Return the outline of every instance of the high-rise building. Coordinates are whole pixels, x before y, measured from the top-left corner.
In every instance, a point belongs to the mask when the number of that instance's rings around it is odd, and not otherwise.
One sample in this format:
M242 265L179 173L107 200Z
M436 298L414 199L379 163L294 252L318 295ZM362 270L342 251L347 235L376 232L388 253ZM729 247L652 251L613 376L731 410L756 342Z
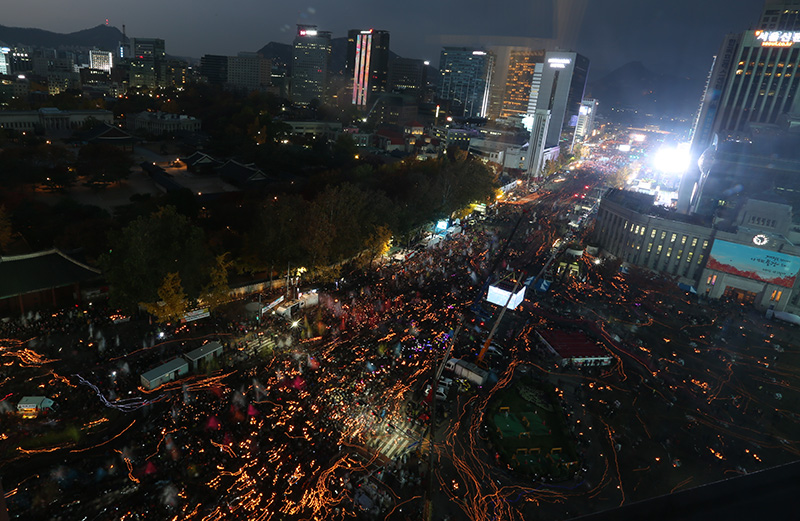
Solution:
M363 109L374 94L387 91L389 60L389 32L380 30L359 30L355 29L348 32L348 42L346 68L346 75L353 80L352 95L352 103Z
M595 99L583 99L579 111L578 121L575 130L574 143L582 143L585 139L591 135L594 125L594 120L598 103Z
M389 67L388 90L398 92L406 92L411 93L419 91L424 85L426 80L425 75L426 67L424 61L420 59L402 58L398 57L391 62Z
M484 50L462 47L444 47L441 53L439 69L440 76L439 87L439 97L446 102L451 114L464 117L486 117L493 69L494 57L491 53Z
M526 166L528 176L538 176L543 169L545 158L545 141L548 131L551 119L551 112L546 109L536 109L533 114L528 116L530 135L528 143Z
M571 150L573 145L574 133L578 122L578 118L588 76L589 60L584 56L574 52L553 51L555 52L546 52L539 91L536 98L535 109L542 109L551 111L551 119L545 141L545 149L559 146L562 152Z
M227 84L231 89L249 92L263 90L271 84L271 62L259 54L254 52L241 52L236 56L230 56L227 60Z
M132 54L129 60L130 70L129 85L133 87L144 87L153 89L165 86L166 74L166 62L165 43L163 39L153 38L132 38L130 45Z
M90 68L104 71L110 73L113 66L113 53L106 51L92 49L89 52L89 62Z
M537 63L543 63L545 50L535 50L525 47L503 46L492 46L487 49L494 55L492 77L486 118L492 119L517 117L521 120L528 112L528 107L531 85L535 69Z
M331 53L331 33L326 31L318 31L316 26L310 25L299 25L293 44L291 79L291 97L294 102L303 105L307 105L314 99L323 100L326 94Z
M216 55L208 55L208 54L201 57L200 68L200 74L209 84L216 85L224 85L228 80L228 56Z
M724 141L748 141L754 127L778 124L785 115L800 113L800 100L797 96L800 76L797 72L800 66L800 4L797 0L767 0L757 28L740 33L726 35L711 68L698 114L692 129L690 169L682 177L678 197L678 210L683 213L696 212L702 198L717 198L709 194L703 195L714 151Z
M10 48L6 47L0 47L0 74L7 75L11 73L11 65Z

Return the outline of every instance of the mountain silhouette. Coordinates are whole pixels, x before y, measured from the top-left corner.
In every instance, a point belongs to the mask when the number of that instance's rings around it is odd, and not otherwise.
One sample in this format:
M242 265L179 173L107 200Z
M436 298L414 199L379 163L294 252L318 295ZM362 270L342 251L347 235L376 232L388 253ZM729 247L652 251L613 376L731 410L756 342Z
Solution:
M64 34L33 28L27 28L11 27L0 25L0 41L8 46L27 45L36 47L55 48L89 48L96 47L102 50L112 51L117 48L122 38L122 32L114 26L101 25L75 32Z
M636 61L628 63L588 84L586 97L596 98L605 109L610 107L636 110L660 116L689 116L695 112L702 96L703 82L697 79L676 77L651 71L641 62Z

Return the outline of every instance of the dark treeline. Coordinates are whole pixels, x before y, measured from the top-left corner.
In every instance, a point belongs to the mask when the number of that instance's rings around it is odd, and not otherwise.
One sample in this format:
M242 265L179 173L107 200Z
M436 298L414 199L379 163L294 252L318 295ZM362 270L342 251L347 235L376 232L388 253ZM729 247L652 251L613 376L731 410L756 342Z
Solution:
M136 94L105 104L119 116L147 109L190 114L203 119L203 131L210 137L206 151L218 157L253 163L274 178L293 180L270 184L268 189L244 191L232 197L200 201L189 189L156 197L144 194L111 211L80 204L68 195L77 186L103 192L124 181L134 163L131 153L113 147L72 142L52 143L35 132L0 131L0 245L5 254L59 247L101 267L113 289L113 304L129 310L141 302L156 302L169 274L178 273L181 287L191 301L206 294L223 255L229 271L244 274L283 274L287 266L304 267L317 278L332 278L347 264L364 267L392 245L407 245L426 223L454 215L474 202L485 202L494 196L495 180L484 164L453 148L436 159L387 162L385 157L366 156L346 134L334 141L291 136L284 117L332 118L328 108L296 109L278 97L261 94L239 96L199 84L180 93ZM45 204L39 194L45 191L64 193L57 203Z

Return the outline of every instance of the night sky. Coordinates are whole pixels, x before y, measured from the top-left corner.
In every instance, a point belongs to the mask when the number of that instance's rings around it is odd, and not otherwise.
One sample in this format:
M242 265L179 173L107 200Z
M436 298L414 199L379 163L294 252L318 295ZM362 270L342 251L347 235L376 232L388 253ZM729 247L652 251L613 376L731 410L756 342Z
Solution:
M135 2L109 2L105 0L30 0L8 4L3 11L3 25L40 28L57 32L72 32L105 23L121 28L125 23L129 36L165 38L169 55L198 57L207 53L232 55L239 51L256 51L271 40L290 44L296 23L312 23L332 32L334 37L345 36L348 29L369 27L391 31L391 49L401 56L428 59L437 64L442 42L468 44L475 35L531 38L552 36L553 0L398 0L318 0L304 4L270 0L139 0ZM653 70L678 76L704 77L725 33L746 30L756 23L763 4L760 0L681 0L659 1L620 0L568 0L586 5L584 12L575 7L572 17L580 30L576 49L590 57L594 76L634 60L640 60Z

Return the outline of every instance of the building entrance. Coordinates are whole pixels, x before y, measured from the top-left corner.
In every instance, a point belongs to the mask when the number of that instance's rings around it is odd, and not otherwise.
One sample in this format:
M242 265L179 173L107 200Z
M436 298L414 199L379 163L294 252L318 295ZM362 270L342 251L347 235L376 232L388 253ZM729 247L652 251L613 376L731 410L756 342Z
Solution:
M751 305L755 303L757 295L756 293L747 291L742 289L729 286L725 288L723 295L723 299L733 300L742 304Z

